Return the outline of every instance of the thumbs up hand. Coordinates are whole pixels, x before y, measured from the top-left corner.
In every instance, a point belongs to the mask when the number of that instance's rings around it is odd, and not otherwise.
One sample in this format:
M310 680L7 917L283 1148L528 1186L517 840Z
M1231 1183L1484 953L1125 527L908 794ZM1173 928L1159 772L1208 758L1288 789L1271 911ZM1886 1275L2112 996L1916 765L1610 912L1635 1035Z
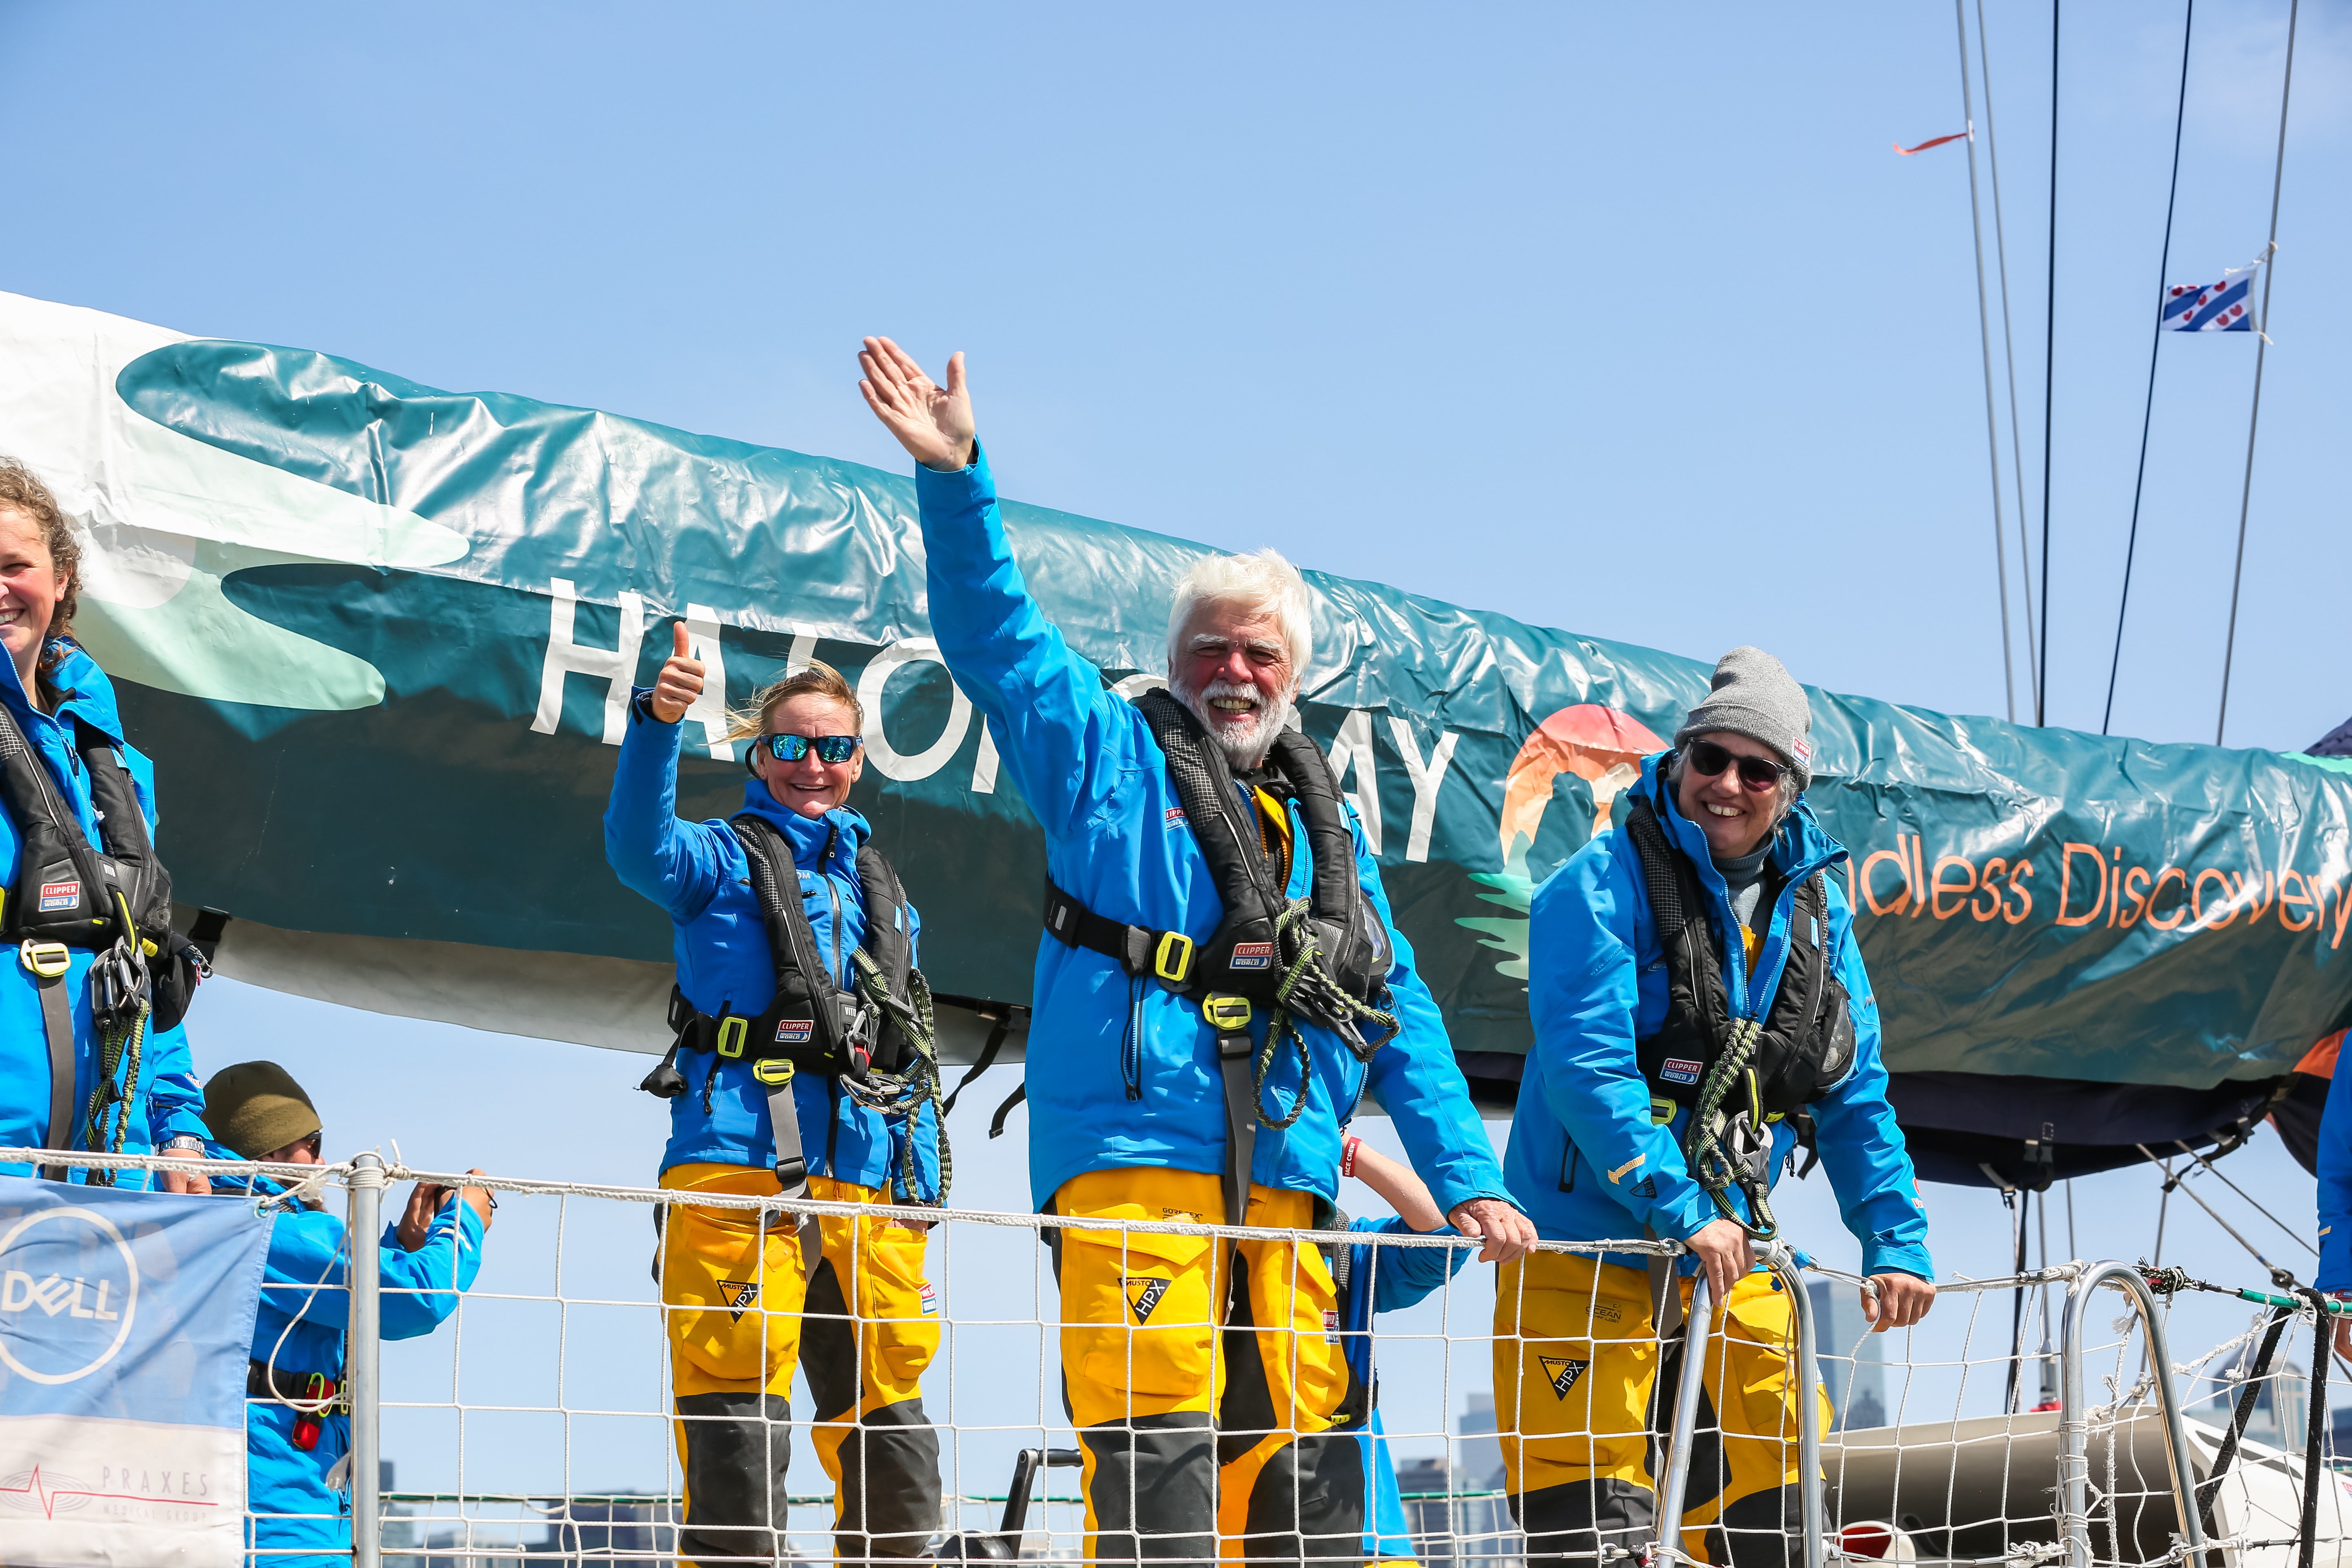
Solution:
M674 624L674 652L663 666L647 703L655 718L665 724L677 724L705 689L705 665L688 656L688 634L683 620Z

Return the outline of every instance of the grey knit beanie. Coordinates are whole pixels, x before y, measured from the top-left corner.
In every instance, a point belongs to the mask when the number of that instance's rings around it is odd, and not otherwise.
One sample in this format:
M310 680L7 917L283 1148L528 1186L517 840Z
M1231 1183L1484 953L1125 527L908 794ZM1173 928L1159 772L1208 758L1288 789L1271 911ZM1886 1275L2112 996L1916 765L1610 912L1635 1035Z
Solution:
M1777 658L1758 647L1742 646L1724 654L1715 669L1709 695L1689 711L1674 739L1678 748L1691 737L1716 730L1742 734L1771 748L1791 765L1800 792L1810 785L1811 775L1811 717L1807 695Z

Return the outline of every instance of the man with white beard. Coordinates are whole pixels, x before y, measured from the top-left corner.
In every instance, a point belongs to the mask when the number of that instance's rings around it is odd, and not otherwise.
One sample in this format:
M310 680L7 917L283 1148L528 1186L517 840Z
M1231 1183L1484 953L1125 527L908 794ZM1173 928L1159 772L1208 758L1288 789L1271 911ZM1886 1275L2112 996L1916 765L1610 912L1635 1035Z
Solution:
M1007 542L957 354L940 386L887 339L867 339L860 359L868 405L916 459L933 632L955 680L986 715L1000 755L1045 831L1049 884L1027 1049L1032 1195L1042 1213L1314 1229L1333 1215L1344 1124L1368 1093L1388 1112L1441 1210L1494 1261L1517 1258L1533 1240L1531 1223L1513 1206L1433 1000L1390 916L1375 861L1319 751L1286 724L1310 651L1309 597L1297 571L1274 553L1202 558L1178 585L1169 624L1171 689L1127 702L1068 647L1029 595ZM1362 1429L1370 1400L1328 1328L1337 1291L1321 1251L1279 1238L1220 1245L1205 1236L1075 1229L1055 1231L1066 1407L1082 1439L1088 1559L1207 1563L1224 1555L1264 1563L1362 1556Z

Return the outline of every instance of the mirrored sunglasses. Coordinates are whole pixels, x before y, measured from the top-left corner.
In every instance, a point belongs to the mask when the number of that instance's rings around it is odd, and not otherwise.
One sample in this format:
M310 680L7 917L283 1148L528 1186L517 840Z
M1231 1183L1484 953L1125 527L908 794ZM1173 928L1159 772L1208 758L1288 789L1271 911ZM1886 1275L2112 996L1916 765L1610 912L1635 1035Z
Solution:
M811 737L794 734L776 733L762 738L772 756L781 762L794 763L804 759L813 749L820 761L825 764L836 765L849 762L861 743L856 736L835 735Z
M1686 763L1696 773L1709 778L1720 775L1727 766L1737 765L1741 784L1751 792L1761 793L1775 788L1787 770L1782 764L1766 758L1737 755L1715 742L1695 739L1685 752Z

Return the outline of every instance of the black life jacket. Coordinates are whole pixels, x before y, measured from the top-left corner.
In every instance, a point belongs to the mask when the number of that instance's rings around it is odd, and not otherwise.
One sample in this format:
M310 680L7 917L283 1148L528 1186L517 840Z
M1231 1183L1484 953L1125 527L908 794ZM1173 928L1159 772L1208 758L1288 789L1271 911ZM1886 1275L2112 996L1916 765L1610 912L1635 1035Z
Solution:
M894 871L870 840L860 847L856 869L866 917L860 950L876 972L880 1005L836 984L803 903L792 847L776 826L757 813L744 812L730 821L742 848L768 933L775 980L774 998L758 1016L700 1014L674 986L669 1023L678 1031L678 1047L754 1062L781 1059L823 1074L865 1080L871 1070L903 1075L916 1053L905 1027L914 1022L912 944L903 889ZM835 839L829 839L824 858L829 862ZM663 1093L649 1077L648 1092Z
M167 1029L181 1020L199 975L194 950L171 929L171 879L153 847L133 783L111 738L77 717L69 716L100 831L100 845L93 847L40 756L5 706L0 706L0 798L22 841L16 885L0 891L0 941L12 946L29 941L102 952L128 940L149 973L153 1028Z
M1688 1108L1697 1103L1703 1083L1730 1035L1731 1020L1721 947L1714 937L1702 889L1689 858L1671 843L1647 796L1629 794L1626 825L1641 863L1667 972L1668 1006L1660 1030L1636 1041L1638 1062L1654 1097ZM1801 885L1793 900L1786 962L1750 1062L1766 1117L1794 1114L1843 1080L1854 1063L1855 1037L1846 992L1834 973L1829 949L1830 921L1825 879L1819 872ZM1746 1103L1740 1093L1726 1103Z
M1226 758L1192 713L1165 690L1153 689L1134 701L1160 744L1192 832L1211 872L1224 911L1213 933L1197 947L1179 933L1152 931L1100 918L1049 882L1045 917L1047 931L1064 942L1117 956L1134 974L1153 973L1169 988L1195 1000L1216 992L1273 1005L1284 966L1276 927L1289 903L1262 850L1255 808L1244 798ZM1300 807L1313 874L1307 918L1315 929L1325 972L1349 996L1376 1006L1384 998L1394 959L1386 929L1358 879L1354 841L1328 763L1311 739L1287 730L1274 742L1265 766ZM1349 1021L1317 1016L1311 1004L1303 1010L1311 1022L1345 1032Z

